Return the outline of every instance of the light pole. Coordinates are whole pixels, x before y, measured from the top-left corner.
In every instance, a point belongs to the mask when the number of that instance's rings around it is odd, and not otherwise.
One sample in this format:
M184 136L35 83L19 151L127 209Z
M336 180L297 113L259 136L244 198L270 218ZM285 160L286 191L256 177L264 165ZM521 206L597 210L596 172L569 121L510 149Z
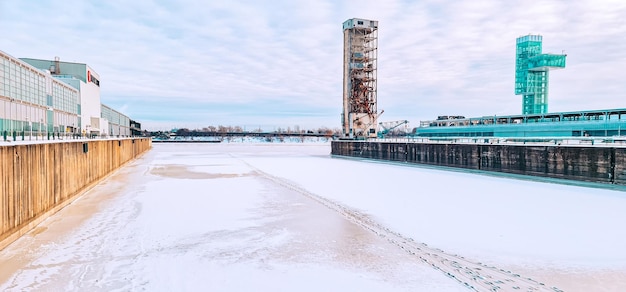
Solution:
M4 114L3 117L3 129L2 129L4 133L3 134L5 141L6 139L6 135L8 131L8 123L7 123L9 115L7 113L6 101L3 101Z
M42 119L43 130L42 131L42 140L45 140L45 138L47 135L48 132L46 119L44 119L46 118ZM44 135L44 131L45 133L46 135Z
M10 106L9 110L10 116L10 130L12 134L14 126L13 117L13 98L11 98L10 101ZM14 137L14 136L15 135L11 134L12 137ZM15 140L14 138L12 139Z
M49 132L49 127L46 120L45 129L46 127L46 135L48 140L50 139ZM48 112L50 112L52 113L53 109L52 107L48 107L47 109L48 111L46 113L46 119L47 121ZM54 116L52 120L52 125L51 125L54 130ZM53 117L53 114L51 114L52 115Z
M30 124L30 120L28 116L27 115L26 119L29 131L29 141L32 140L32 132Z

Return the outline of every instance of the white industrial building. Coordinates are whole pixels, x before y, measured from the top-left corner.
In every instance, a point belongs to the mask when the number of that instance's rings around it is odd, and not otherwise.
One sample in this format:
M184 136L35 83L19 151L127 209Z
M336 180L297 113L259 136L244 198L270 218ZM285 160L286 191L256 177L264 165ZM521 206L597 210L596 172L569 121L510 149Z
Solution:
M88 65L79 63L63 62L56 58L52 60L45 60L25 58L19 59L0 51L0 130L3 140L13 140L18 136L41 137L84 136L114 136L118 137L131 136L131 122L130 118L115 110L101 103L100 92L100 76Z

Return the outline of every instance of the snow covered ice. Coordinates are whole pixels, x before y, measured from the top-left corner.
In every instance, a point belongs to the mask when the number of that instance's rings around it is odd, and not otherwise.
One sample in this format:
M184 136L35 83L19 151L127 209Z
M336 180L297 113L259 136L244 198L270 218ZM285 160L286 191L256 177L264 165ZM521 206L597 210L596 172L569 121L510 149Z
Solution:
M172 291L468 291L466 286L425 262L389 238L394 235L473 262L544 283L546 289L555 286L565 291L626 291L626 232L622 225L626 222L626 192L547 183L432 168L329 157L329 142L318 143L274 143L154 144L154 149L118 171L70 205L0 252L0 289L11 291L36 290L65 291Z

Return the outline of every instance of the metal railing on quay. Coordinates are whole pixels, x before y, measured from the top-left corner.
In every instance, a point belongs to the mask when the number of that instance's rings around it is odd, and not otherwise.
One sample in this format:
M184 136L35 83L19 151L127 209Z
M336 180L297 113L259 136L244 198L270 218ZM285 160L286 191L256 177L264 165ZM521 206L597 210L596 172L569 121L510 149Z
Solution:
M83 140L96 139L107 139L130 138L134 136L114 135L90 135L74 133L47 132L35 132L29 133L29 131L0 131L0 143L5 142L9 143L16 142L28 143L29 141L34 142L41 142L48 141L46 142L59 141Z
M356 140L354 141L393 143L414 143L437 144L494 144L540 146L554 145L571 146L591 146L626 147L626 136L613 136L609 137L507 137L418 137L403 137L375 138L364 140Z

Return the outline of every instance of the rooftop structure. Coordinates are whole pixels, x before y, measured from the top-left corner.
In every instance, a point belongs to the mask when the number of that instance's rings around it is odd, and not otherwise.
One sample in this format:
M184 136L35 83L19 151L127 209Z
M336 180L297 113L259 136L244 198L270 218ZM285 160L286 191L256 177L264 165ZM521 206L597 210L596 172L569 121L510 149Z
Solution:
M522 104L522 114L542 114L548 112L548 100L549 70L553 69L564 68L565 64L566 55L546 54L542 53L542 35L528 35L517 38L516 55L515 84L515 95L523 95Z
M488 116L472 118L465 118L461 116L441 116L436 120L422 121L419 127L413 129L413 135L419 137L504 137L511 138L516 137L520 138L539 137L601 137L622 136L626 135L626 108L617 109L595 110L538 114L515 115L505 116Z
M24 62L41 70L49 72L54 78L67 84L73 87L79 91L78 113L81 116L77 127L89 133L102 133L106 134L108 125L100 120L101 114L100 81L100 76L91 68L87 64L60 61L58 57L53 60L46 60L27 58L19 58Z
M344 138L375 138L377 134L377 60L378 36L378 21L354 18L344 21L343 26L344 39L343 68L343 98L342 129Z

